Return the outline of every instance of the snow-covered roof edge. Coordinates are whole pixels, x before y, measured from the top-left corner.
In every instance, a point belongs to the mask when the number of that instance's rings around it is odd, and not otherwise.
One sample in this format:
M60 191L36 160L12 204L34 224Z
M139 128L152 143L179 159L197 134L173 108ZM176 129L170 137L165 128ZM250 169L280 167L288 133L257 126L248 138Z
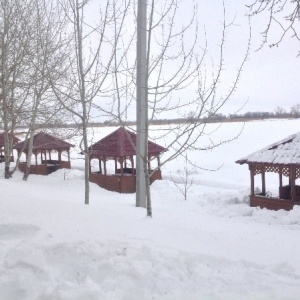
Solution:
M298 132L268 146L236 161L236 163L243 164L248 163L261 163L284 164L300 164L300 132Z

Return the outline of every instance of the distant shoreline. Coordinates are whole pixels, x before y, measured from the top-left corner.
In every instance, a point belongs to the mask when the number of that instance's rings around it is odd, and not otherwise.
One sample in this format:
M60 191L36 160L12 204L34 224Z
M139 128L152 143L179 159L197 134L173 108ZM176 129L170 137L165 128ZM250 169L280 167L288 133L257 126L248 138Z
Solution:
M270 117L267 116L263 117L236 117L232 118L228 117L224 118L209 118L201 119L197 120L192 118L170 119L158 120L150 120L148 125L166 125L192 123L196 123L196 122L205 124L208 123L221 123L244 122L249 122L263 120L268 120L272 119L277 120L291 120L300 118L300 117L290 116L280 117L270 116ZM121 123L119 122L111 122L107 121L105 122L92 122L88 123L87 127L106 127L129 126L135 126L137 122L133 121L126 121ZM36 127L37 129L50 128L81 128L81 124L77 124L73 123L74 124L37 124ZM20 126L16 126L16 129L23 129L29 127L25 125Z

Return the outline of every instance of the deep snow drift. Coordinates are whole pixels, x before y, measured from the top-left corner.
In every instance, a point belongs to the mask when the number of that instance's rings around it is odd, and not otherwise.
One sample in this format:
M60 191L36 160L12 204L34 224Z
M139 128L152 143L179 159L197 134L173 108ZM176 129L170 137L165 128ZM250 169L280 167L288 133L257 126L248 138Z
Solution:
M185 202L179 190L169 178L180 182L182 161L178 160L167 164L163 170L164 180L155 182L151 187L153 204L153 219L146 218L144 209L135 207L135 195L127 195L109 192L91 183L91 197L89 206L84 205L84 187L82 167L83 160L77 159L72 160L73 170L60 170L48 176L30 176L28 182L22 181L22 174L16 173L11 180L0 179L0 300L59 299L184 299L298 299L300 291L300 206L289 212L250 208L248 204L249 178L247 167L236 165L234 161L295 132L294 128L300 128L300 120L279 121L248 122L239 138L210 152L193 152L188 154L205 168L216 169L222 165L218 171L212 172L197 170L190 176L194 183ZM223 124L218 134L229 137L238 132L242 124ZM275 195L278 182L271 175L267 180L267 186ZM112 128L99 129L99 137L105 136Z

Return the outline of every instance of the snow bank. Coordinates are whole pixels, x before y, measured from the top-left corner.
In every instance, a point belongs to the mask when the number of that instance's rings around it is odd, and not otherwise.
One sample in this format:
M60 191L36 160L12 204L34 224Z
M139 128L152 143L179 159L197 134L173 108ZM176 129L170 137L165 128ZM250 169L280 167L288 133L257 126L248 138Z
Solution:
M75 162L75 169L58 171L48 176L30 176L27 182L22 181L22 174L17 172L11 180L0 179L0 299L8 300L111 299L146 299L180 300L217 299L298 299L300 291L300 207L296 207L291 211L274 211L248 207L249 177L247 168L236 167L232 161L234 154L224 147L222 156L224 168L212 173L197 172L193 175L197 181L189 190L187 202L183 200L183 196L171 180L156 181L151 187L153 207L153 219L146 218L144 208L135 208L135 195L112 193L91 183L91 197L89 206L84 205L84 185L81 159ZM165 174L176 173L179 165L178 161L175 168L172 164L166 166ZM245 140L241 139L240 144L234 146L238 155L245 150L244 144ZM269 129L260 128L261 134L269 135ZM247 136L250 145L258 136ZM239 177L239 171L248 175ZM200 155L199 160L207 161ZM276 127L272 121L272 131Z

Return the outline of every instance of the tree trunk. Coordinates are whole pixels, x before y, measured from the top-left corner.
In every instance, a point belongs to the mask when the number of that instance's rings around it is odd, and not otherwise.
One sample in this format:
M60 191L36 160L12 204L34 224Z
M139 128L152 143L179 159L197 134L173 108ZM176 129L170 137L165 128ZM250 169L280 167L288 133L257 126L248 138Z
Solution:
M147 207L146 205L147 212L147 216L152 218L152 203L151 199L150 184L150 174L148 168L148 162L146 158L144 161L144 166L145 174L144 172L145 177L146 187L146 191Z
M87 130L86 126L86 122L84 119L83 124L83 138L84 150L85 168L84 167L85 173L85 204L88 205L89 203L89 179L90 169L89 164L90 164L89 160L88 147Z
M28 178L30 173L31 161L32 152L33 142L34 130L31 130L30 132L29 143L28 152L26 156L26 166L25 171L23 176L23 180L26 181L27 181Z
M84 68L83 63L84 56L83 54L83 50L82 21L80 15L80 10L82 9L80 5L77 0L76 1L76 28L77 42L78 58L77 56L78 64L78 73L80 81L80 100L82 108L82 120L83 142L83 149L85 161L85 204L88 205L89 203L89 162L88 145L87 130L88 114L86 98L86 81Z
M11 178L10 170L10 166L11 148L11 144L10 139L11 141L10 135L8 131L8 130L7 126L4 126L5 136L4 156L5 158L5 170L4 175L5 179L7 179ZM5 125L7 125L6 123Z

